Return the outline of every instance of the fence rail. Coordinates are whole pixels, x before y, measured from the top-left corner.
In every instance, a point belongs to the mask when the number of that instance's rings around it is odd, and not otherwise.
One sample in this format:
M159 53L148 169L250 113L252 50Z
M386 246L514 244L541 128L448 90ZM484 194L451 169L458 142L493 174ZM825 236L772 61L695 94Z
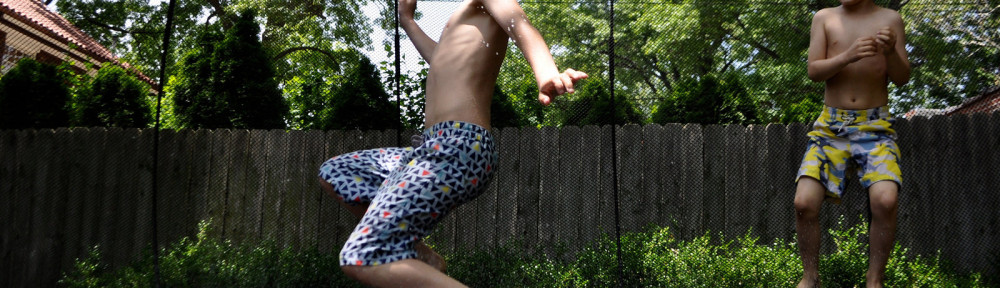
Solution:
M48 286L94 245L102 247L104 258L114 267L133 261L152 244L151 209L158 206L159 243L169 243L196 233L198 221L211 220L212 236L248 243L270 240L292 247L317 247L323 252L336 253L357 221L317 186L317 166L330 156L361 149L395 145L411 134L392 131L316 131L234 130L161 131L157 204L152 202L152 131L135 129L64 129L0 131L0 280L9 287ZM639 231L649 224L672 226L681 239L721 232L728 239L751 232L763 242L794 237L793 179L805 146L806 125L701 126L693 124L609 126L494 129L501 159L497 174L487 192L444 220L430 239L445 251L497 245L516 240L527 248L542 247L549 254L559 245L575 252L604 233L614 234L614 184L617 177L620 222L624 231ZM1000 120L1000 113L897 121L905 184L901 190L897 242L920 254L940 253L961 269L997 273L1000 234ZM858 215L867 214L867 195L852 181L842 205L823 205L822 228L833 228L841 214L849 225L863 221ZM824 235L824 250L833 249L833 243ZM610 162L618 160L616 176Z

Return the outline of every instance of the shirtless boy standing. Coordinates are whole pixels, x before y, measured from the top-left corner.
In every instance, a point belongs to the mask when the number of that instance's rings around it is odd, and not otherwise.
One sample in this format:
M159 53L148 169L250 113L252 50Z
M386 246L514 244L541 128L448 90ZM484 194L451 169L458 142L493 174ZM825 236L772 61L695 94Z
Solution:
M349 276L369 286L382 287L460 287L464 285L442 273L445 268L443 259L420 241L429 234L440 219L457 206L472 200L484 190L497 166L498 154L490 131L490 105L494 87L510 38L520 48L533 70L540 93L538 101L547 106L554 96L574 92L574 83L588 76L584 73L569 69L559 74L548 47L538 31L529 23L523 10L515 0L465 0L449 19L438 44L425 34L413 19L417 0L399 0L399 21L420 54L430 66L426 88L425 127L422 142L406 148L386 148L358 151L337 156L323 163L320 169L321 184L327 193L341 200L345 207L361 219L340 253L341 269Z
M797 221L796 225L804 275L798 287L819 287L818 260L820 241L819 212L824 198L838 203L844 192L848 162L855 162L861 185L868 189L872 215L870 231L870 256L867 274L867 287L882 287L886 264L894 242L899 188L902 182L898 161L900 156L888 108L888 80L900 87L909 81L910 68L905 47L904 25L900 15L895 11L877 6L873 0L840 0L841 6L820 10L813 18L808 59L808 77L815 81L825 81L825 108L809 133L809 143L797 176L797 188L794 203Z

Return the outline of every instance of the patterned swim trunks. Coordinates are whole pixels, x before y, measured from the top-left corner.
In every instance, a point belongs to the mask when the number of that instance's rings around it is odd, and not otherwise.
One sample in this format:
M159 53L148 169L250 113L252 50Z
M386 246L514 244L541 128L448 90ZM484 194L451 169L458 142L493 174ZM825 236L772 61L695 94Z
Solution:
M454 208L473 199L483 192L490 181L498 161L498 155L490 132L481 126L463 122L445 121L434 125L423 132L423 141L414 147L373 149L353 152L333 157L321 165L319 176L331 184L341 200L351 205L370 203L367 211L346 242L340 254L340 265L372 266L418 257L414 247L415 242L429 234L441 218Z
M848 110L826 107L813 125L813 130L808 133L809 142L796 178L796 182L804 175L818 180L827 190L826 195L829 200L839 203L846 187L846 177L849 162L853 162L862 186L866 189L874 183L887 180L902 184L901 172L898 164L900 153L895 141L896 136L892 126L893 121L886 106L864 110Z

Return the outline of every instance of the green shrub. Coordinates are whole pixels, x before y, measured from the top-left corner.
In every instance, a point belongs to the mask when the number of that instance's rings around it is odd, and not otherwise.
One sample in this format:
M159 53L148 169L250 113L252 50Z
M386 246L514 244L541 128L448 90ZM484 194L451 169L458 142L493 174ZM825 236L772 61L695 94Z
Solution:
M145 128L151 125L153 108L150 107L149 93L150 89L149 85L131 75L124 69L111 63L105 63L96 76L91 82L89 88L77 100L77 108L79 112L78 126L95 127L99 126L131 128Z
M0 128L5 129L46 128L68 127L70 118L70 92L65 83L64 77L60 74L55 66L44 64L29 58L22 58L17 65L0 78Z

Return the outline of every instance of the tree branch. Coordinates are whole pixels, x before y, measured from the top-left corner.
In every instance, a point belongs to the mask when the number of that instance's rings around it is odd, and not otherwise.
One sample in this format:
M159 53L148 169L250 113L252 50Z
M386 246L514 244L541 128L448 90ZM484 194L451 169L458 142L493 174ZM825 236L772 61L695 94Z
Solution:
M780 59L780 55L776 52L772 50L760 43L755 41L749 41L737 36L732 31L727 29L727 33L736 40L743 42L775 59ZM746 30L746 27L742 21L738 20L737 19L737 23L742 29Z
M161 34L163 31L143 30L136 30L126 29L109 25L109 24L104 23L92 18L88 17L83 19L91 24L110 30L122 33L129 34Z
M287 49L277 54L272 60L279 60L284 57L291 53L299 51L307 50L317 52L325 55L329 58L334 61L338 60L335 55L330 52L329 51L314 47L302 46L298 47L295 47Z

